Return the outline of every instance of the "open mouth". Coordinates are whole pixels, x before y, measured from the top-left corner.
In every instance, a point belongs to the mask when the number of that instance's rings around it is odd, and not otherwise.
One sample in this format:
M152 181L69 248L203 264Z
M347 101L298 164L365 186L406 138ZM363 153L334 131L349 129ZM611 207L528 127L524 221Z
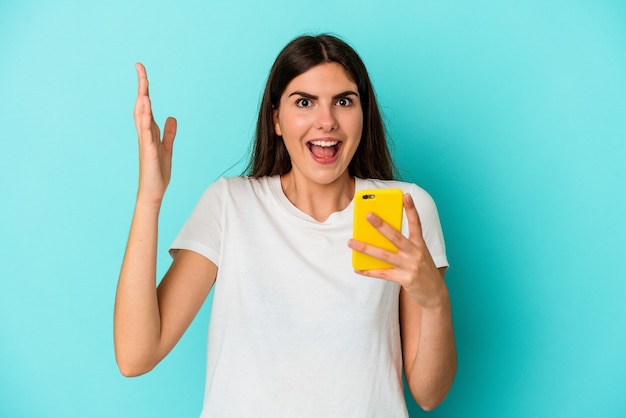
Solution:
M341 147L342 143L341 141L333 140L315 140L307 142L307 145L313 156L316 160L324 162L328 162L332 161L337 154Z

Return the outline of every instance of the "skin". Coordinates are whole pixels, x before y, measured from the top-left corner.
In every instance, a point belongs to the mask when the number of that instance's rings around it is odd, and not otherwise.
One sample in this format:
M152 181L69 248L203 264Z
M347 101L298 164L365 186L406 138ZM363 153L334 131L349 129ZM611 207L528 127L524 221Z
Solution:
M116 359L121 372L126 376L135 376L148 372L172 349L194 318L215 282L217 271L215 264L199 254L184 249L178 252L161 283L156 288L156 259L158 231L158 217L163 197L170 179L173 143L176 133L176 120L168 117L162 133L153 118L145 68L137 63L138 93L134 114L138 137L140 168L137 200L117 289L114 318L114 340ZM296 207L320 221L348 206L354 195L354 179L349 176L347 168L360 140L363 123L363 116L356 86L339 64L331 63L317 66L293 79L286 89L274 114L275 131L282 137L292 160L292 170L280 178L286 196ZM348 247L393 264L393 269L362 271L356 273L375 279L389 280L400 284L400 320L404 366L410 391L417 402L426 410L432 409L442 401L450 389L456 370L456 356L449 295L444 280L444 269L437 269L423 240L419 216L410 196L405 194L404 205L409 225L409 238L405 237L373 214L368 215L368 220L399 249L395 254L354 240L348 242ZM341 143L337 148L337 155L330 160L321 162L312 155L308 143L312 140L335 140Z
M407 238L373 214L368 214L367 220L398 248L398 252L394 253L354 240L349 240L348 247L392 264L395 268L355 272L364 276L392 281L401 285L400 298L400 323L402 339L403 362L408 386L414 399L424 410L432 410L445 398L453 382L456 372L457 362L449 294L444 282L445 268L437 268L424 241L419 216L410 194L405 194L403 203L409 226L409 237Z
M158 229L158 217L163 196L170 179L173 142L176 134L176 119L167 118L162 139L159 128L153 118L148 90L148 82L145 69L142 64L137 64L138 84L138 94L135 106L134 115L138 138L140 168L137 200L117 288L114 316L114 344L117 363L122 374L126 376L137 376L150 371L175 345L196 315L214 283L217 272L215 264L199 254L189 251L179 251L157 290L156 283L156 261Z
M359 144L362 132L363 114L356 84L349 79L343 67L336 63L330 63L317 66L295 78L289 83L281 96L279 107L274 111L274 123L277 134L282 137L292 162L292 170L281 178L281 183L286 196L297 207L319 221L324 221L331 213L339 211L348 206L354 194L354 180L349 176L347 168ZM339 141L338 151L332 163L320 163L315 160L307 144L313 140Z

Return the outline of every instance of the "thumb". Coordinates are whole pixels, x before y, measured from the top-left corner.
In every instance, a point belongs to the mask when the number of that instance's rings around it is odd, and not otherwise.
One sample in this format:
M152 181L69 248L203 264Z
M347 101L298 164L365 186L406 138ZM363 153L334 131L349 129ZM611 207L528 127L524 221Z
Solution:
M177 120L172 117L168 117L165 123L163 133L163 146L167 152L171 153L173 149L173 144L177 131Z

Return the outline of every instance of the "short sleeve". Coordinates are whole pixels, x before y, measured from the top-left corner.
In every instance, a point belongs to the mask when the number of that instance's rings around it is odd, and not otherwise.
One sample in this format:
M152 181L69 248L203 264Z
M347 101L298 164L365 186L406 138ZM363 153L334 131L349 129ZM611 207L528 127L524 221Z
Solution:
M435 202L431 196L427 192L416 185L412 184L409 191L413 199L420 218L423 237L428 248L435 263L438 268L449 266L447 258L444 237L438 212Z
M227 199L228 188L226 179L221 178L206 189L179 233L172 243L169 250L171 256L174 257L177 251L181 249L190 250L198 253L204 256L219 266L221 244L225 210Z

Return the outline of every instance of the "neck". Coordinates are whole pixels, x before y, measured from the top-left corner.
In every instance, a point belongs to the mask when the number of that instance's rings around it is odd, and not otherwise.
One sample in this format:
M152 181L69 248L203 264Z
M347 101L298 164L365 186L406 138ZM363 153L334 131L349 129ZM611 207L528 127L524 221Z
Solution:
M347 171L340 177L331 183L327 184L318 184L305 179L299 179L293 170L281 177L281 185L284 193L290 202L300 210L309 215L319 222L325 221L332 213L340 211L344 209L349 205L353 198L355 190L355 182L354 178L350 177Z

